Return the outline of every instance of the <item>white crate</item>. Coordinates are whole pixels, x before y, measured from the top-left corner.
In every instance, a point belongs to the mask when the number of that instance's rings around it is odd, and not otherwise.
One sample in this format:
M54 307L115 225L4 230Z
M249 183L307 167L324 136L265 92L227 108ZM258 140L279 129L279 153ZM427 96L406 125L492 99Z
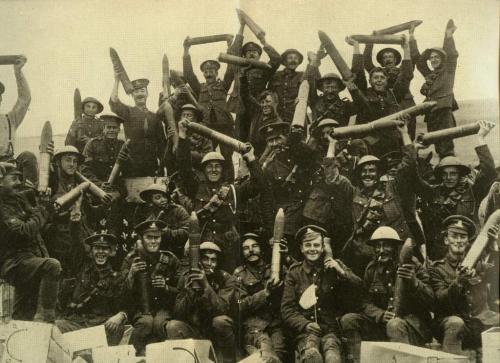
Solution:
M217 363L215 352L210 341L207 340L182 339L184 340L168 340L164 342L148 344L146 347L146 358L148 362L161 363L184 363L194 361L192 362L207 363Z
M483 363L496 363L500 361L500 327L493 327L481 333L482 344L483 358Z
M467 363L468 361L467 357L452 354L424 348L401 343L385 342L362 342L361 347L361 363L384 362L411 363Z

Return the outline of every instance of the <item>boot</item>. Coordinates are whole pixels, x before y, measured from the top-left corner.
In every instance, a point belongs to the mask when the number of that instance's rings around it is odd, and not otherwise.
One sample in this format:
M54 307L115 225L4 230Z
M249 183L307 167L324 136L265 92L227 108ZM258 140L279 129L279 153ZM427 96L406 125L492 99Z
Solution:
M56 315L55 310L57 303L57 295L59 287L59 282L47 276L44 276L41 281L39 289L39 294L37 304L37 310L35 315L33 319L35 322L39 322L54 323Z
M361 340L361 336L359 332L354 330L347 330L343 332L346 339L346 356L347 362L352 363L359 363L360 361Z
M340 352L333 350L330 349L325 352L325 363L340 363L342 362Z
M311 348L306 348L302 353L302 357L301 362L304 363L324 363L323 358L321 354L318 349L314 347L309 347Z

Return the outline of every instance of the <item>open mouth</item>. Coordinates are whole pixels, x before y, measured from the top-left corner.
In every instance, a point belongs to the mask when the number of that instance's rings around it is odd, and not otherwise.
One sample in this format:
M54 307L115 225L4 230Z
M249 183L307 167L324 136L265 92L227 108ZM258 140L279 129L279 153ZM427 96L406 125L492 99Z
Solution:
M106 261L106 255L102 254L96 254L95 257L95 262L98 264L104 264Z

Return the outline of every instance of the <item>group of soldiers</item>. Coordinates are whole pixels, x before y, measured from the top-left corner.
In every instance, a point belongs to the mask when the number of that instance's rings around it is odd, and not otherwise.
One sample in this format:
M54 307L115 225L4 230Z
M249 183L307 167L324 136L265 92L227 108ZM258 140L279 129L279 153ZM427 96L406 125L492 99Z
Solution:
M363 54L355 37L346 37L353 50L351 79L332 73L321 75L320 66L327 53L324 47L308 54L305 72L296 70L305 61L302 52L290 48L280 55L267 41L263 32L255 32L260 44L250 41L243 45L243 32L249 22L245 14L227 52L248 61L246 66L230 64L219 79L220 62L210 59L199 64L205 81L200 83L193 69L189 36L184 43L183 72L170 71L169 86L160 95L157 113L147 107L149 79L138 79L129 83L133 106L123 103L118 93L125 71L114 65L115 80L109 102L112 113L101 114L105 106L94 97L85 98L62 146L49 143L48 187L43 189L36 156L29 152L15 153L15 129L21 124L30 103L30 91L22 70L27 58L19 57L14 65L19 97L11 112L0 115L0 276L15 287L14 319L54 323L63 332L104 324L109 345L119 344L126 324L134 326L130 341L142 356L148 343L172 339L196 338L212 340L221 362L232 362L257 351L272 362L359 362L361 340L390 341L424 346L436 338L446 352L461 354L464 349L480 349L480 332L498 324L498 214L493 207L480 219L479 203L498 189L496 167L485 138L495 124L480 120L475 149L480 165L472 169L455 156L453 141L443 139L434 145L440 161L433 170L417 153L426 147L416 137L416 116L399 113L397 127L375 131L361 138L337 138L334 133L355 117L355 125L363 125L416 105L409 89L415 66L426 79L420 91L433 106L424 113L428 132L456 126L453 112L458 107L452 92L458 56L453 37L456 27L451 20L446 27L444 45L418 53L414 24L401 42L403 56L396 48L384 48L377 53L378 67L372 61L373 44L367 44ZM474 266L461 264L486 220L497 217L496 223L487 224L487 242ZM296 122L304 80L307 85L308 117ZM235 174L235 143L244 160ZM269 56L268 66L258 67L263 51ZM217 138L196 130L202 126L217 133ZM352 101L339 95L347 87ZM131 186L139 186L134 199ZM117 138L123 129L125 140Z

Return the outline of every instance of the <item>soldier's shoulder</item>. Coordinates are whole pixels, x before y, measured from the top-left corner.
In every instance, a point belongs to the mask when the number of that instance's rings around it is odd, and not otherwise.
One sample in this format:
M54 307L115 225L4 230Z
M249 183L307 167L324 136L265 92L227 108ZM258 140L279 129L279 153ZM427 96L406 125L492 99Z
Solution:
M443 266L445 262L444 258L439 260L435 260L431 262L430 267L434 267Z
M288 271L289 273L293 271L294 270L296 270L302 266L303 262L301 261L296 261L294 262L289 266Z
M375 268L377 264L377 261L375 260L371 260L373 261L370 261L366 267L365 271L366 270L371 270Z
M93 144L94 143L102 142L104 139L102 135L100 135L95 137L94 137L89 140L89 143Z
M170 251L166 250L160 250L160 257L159 262L161 263L168 264L178 260L178 259L175 255L175 254Z
M242 265L238 267L234 270L233 275L237 276L243 273L246 269L245 265Z

